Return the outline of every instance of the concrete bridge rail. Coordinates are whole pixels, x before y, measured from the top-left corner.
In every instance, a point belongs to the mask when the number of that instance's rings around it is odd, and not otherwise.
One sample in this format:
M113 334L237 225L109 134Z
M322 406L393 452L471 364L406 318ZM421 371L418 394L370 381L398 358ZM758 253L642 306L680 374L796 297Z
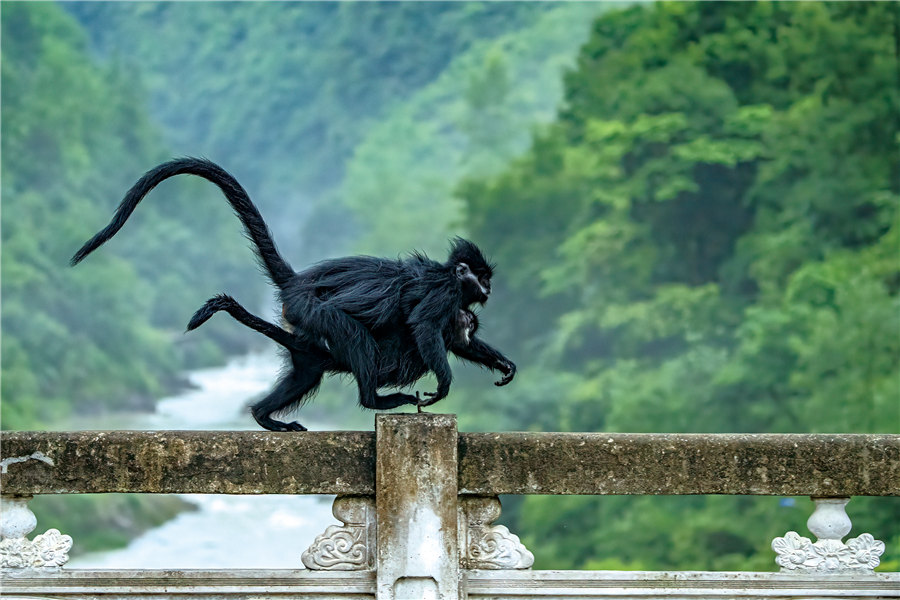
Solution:
M376 432L306 432L302 433L177 431L153 432L4 432L0 441L0 487L4 499L1 550L5 597L152 598L172 595L194 598L250 597L419 599L494 598L699 598L812 597L900 598L900 574L872 571L885 545L867 533L843 542L851 526L843 506L854 496L900 496L900 435L826 435L518 433L458 433L454 415L381 415L376 416ZM775 573L533 571L533 555L507 528L492 523L500 516L499 494L744 494L813 497L816 506L808 526L818 541L789 532L773 541L773 559L782 569ZM334 514L343 524L328 527L299 559L306 568L286 571L89 571L65 569L69 537L52 530L29 541L26 536L35 526L26 500L37 494L126 493L335 494Z
M457 483L460 493L482 495L513 494L727 494L841 496L900 496L900 435L833 434L631 434L510 432L506 433L458 433L458 466ZM84 493L375 494L376 440L375 432L342 431L322 432L169 431L9 432L0 435L0 483L7 494L22 495ZM423 418L407 414L403 420L413 423Z

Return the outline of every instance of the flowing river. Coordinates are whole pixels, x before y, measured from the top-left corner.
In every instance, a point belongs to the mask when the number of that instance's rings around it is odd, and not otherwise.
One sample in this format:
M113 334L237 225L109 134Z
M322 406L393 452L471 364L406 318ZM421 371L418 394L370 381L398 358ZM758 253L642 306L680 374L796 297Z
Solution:
M126 548L76 557L67 564L67 568L301 568L300 555L329 524L338 524L331 514L332 497L275 495L244 496L190 494L180 496L198 507L198 511L186 512L133 540ZM146 430L179 429L229 430L258 428L246 410L248 400L268 390L276 379L280 362L274 354L255 354L233 359L225 367L195 371L188 375L194 389L158 402L156 414L140 416L137 420L104 423L105 428L139 429ZM329 428L318 423L309 428L319 430ZM92 429L100 429L94 421Z

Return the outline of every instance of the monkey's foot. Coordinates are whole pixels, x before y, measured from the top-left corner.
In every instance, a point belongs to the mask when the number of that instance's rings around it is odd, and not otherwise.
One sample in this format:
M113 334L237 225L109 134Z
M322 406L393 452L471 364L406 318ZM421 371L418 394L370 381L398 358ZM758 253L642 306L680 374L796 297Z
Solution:
M421 399L418 391L416 391L416 397L417 403L416 401L417 410L418 414L423 412L422 408Z
M296 421L288 423L268 419L264 422L258 420L259 424L265 429L270 431L281 432L295 431L300 432L307 431L306 427Z
M442 394L438 392L435 393L426 392L422 393L428 398L419 401L417 405L421 413L421 408L430 406L433 404L446 397L446 393ZM418 399L419 396L418 391L416 394Z

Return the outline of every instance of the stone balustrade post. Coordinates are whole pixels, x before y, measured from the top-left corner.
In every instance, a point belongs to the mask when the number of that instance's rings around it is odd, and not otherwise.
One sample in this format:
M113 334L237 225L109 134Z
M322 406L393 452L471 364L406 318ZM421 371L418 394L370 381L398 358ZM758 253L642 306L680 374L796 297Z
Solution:
M25 496L1 495L0 500L0 568L27 569L55 569L65 564L68 560L68 552L72 545L72 537L61 534L57 529L51 529L31 540L26 537L37 525L36 517L27 506L32 497Z
M459 600L460 553L457 532L458 504L457 463L457 424L455 415L423 414L381 414L376 417L376 444L378 460L376 467L376 600Z
M851 531L852 523L845 510L850 498L844 497L812 497L815 508L807 523L807 528L818 538L815 542L790 530L785 536L775 538L771 545L777 556L776 561L782 572L829 574L845 575L849 573L873 573L885 549L885 544L867 532L844 543L843 538Z

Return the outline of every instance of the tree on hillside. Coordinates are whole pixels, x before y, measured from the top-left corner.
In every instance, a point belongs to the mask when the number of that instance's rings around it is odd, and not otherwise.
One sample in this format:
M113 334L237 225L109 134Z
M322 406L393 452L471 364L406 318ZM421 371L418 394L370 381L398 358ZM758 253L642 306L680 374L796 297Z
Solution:
M496 287L500 343L523 356L518 399L528 410L503 410L504 427L566 430L701 432L896 432L900 426L900 199L897 176L900 55L896 51L900 6L886 3L667 3L635 7L601 16L566 81L565 103L554 126L537 136L529 153L501 175L467 182L459 190L467 203L471 229L505 270ZM629 565L657 568L772 568L767 539L803 517L766 499L528 499L522 503L518 527L543 547L544 566L585 566L615 555ZM873 500L865 506L876 529L896 532L900 506ZM477 396L469 407L480 422L496 417Z

